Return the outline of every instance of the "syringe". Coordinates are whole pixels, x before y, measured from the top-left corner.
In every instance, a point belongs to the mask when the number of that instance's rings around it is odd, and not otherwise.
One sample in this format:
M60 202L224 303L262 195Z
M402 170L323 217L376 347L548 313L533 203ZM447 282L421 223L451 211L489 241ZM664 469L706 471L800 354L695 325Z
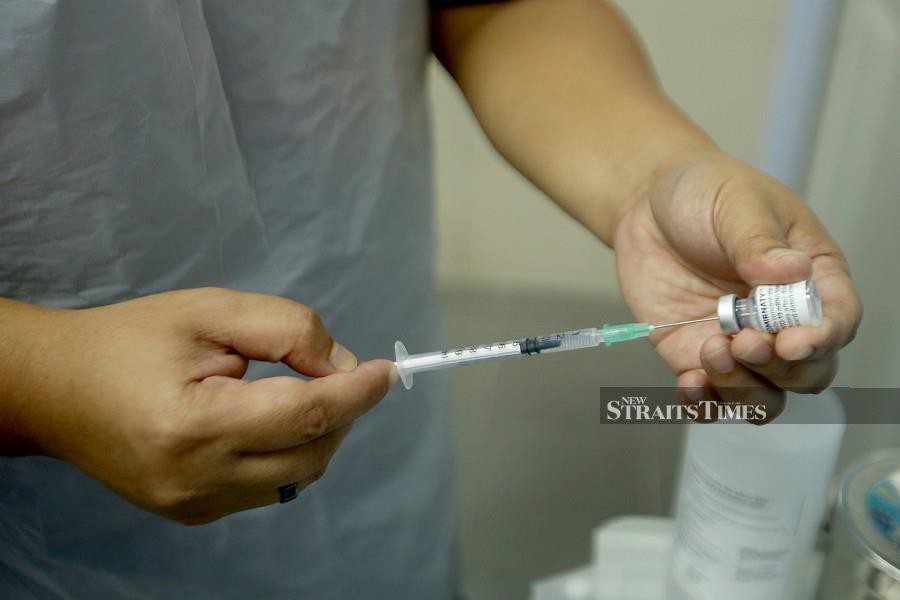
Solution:
M718 321L723 333L734 334L746 327L774 334L791 326L818 326L823 320L822 301L815 284L811 279L787 284L760 285L752 289L746 298L739 298L733 293L718 299L717 315L699 319L655 325L647 323L630 323L569 331L536 337L464 347L409 356L403 342L395 342L395 365L405 388L411 389L415 373L492 360L595 347L648 337L654 330L710 321Z
M646 323L630 323L569 331L522 339L468 346L446 350L409 355L405 346L400 340L395 343L395 366L406 389L412 389L414 373L448 368L468 364L516 357L597 347L604 343L607 347L612 344L646 337L656 329L719 319L715 317L658 325L653 325Z

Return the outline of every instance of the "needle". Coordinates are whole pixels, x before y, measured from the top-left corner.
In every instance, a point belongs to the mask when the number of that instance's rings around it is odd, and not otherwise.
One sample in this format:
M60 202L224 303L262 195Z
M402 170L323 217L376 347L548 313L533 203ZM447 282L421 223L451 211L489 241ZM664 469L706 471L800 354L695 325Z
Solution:
M654 330L657 329L673 327L703 322L718 320L719 316L710 317L692 320L656 325L652 326Z

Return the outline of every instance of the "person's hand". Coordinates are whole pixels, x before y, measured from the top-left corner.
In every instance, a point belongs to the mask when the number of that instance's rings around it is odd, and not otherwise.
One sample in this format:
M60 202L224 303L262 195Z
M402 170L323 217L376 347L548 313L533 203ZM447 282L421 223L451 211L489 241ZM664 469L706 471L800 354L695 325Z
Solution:
M851 282L845 257L807 206L782 184L724 155L712 153L695 156L661 174L621 217L614 239L619 277L625 299L638 319L655 324L714 316L717 297L729 293L746 294L751 286L814 279L822 296L824 321L820 327L794 327L773 335L745 329L732 338L723 335L716 321L655 332L651 338L661 356L678 375L678 387L688 403L710 398L711 390L738 389L729 400L742 401L741 394L769 395L769 402L779 403L778 388L809 392L822 391L833 379L837 365L837 351L852 340L861 318L861 304Z
M21 422L42 453L69 461L134 504L185 524L205 523L234 512L277 502L279 486L297 482L301 489L320 477L354 420L374 406L396 380L393 364L383 359L358 365L355 356L331 339L318 316L309 307L281 298L217 289L197 289L160 294L95 309L49 312L45 320L43 351L27 368L29 410ZM241 379L251 360L282 362L313 380L284 376L250 382Z

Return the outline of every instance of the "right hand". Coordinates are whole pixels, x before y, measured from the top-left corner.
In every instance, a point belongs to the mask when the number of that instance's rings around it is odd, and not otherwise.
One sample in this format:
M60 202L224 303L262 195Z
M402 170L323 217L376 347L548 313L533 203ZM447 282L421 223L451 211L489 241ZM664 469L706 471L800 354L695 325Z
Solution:
M41 316L42 353L29 361L18 386L27 406L16 424L41 453L68 461L138 506L185 524L203 524L237 511L278 502L277 487L298 481L300 489L320 478L354 420L374 406L397 379L392 363L382 359L357 365L356 357L331 339L316 313L302 304L276 297L210 288L163 293L94 309L47 311ZM283 362L297 372L316 378L275 377L251 382L242 380L250 360Z

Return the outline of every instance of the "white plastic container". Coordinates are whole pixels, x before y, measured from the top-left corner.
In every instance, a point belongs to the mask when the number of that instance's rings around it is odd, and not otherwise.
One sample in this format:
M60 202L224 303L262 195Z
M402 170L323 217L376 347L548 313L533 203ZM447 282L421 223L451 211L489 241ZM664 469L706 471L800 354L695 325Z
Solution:
M845 427L843 410L835 393L831 389L817 396L788 394L785 411L775 421L763 426L743 423L690 424L676 506L676 535L667 582L667 600L802 600L814 547L827 502L829 487Z

